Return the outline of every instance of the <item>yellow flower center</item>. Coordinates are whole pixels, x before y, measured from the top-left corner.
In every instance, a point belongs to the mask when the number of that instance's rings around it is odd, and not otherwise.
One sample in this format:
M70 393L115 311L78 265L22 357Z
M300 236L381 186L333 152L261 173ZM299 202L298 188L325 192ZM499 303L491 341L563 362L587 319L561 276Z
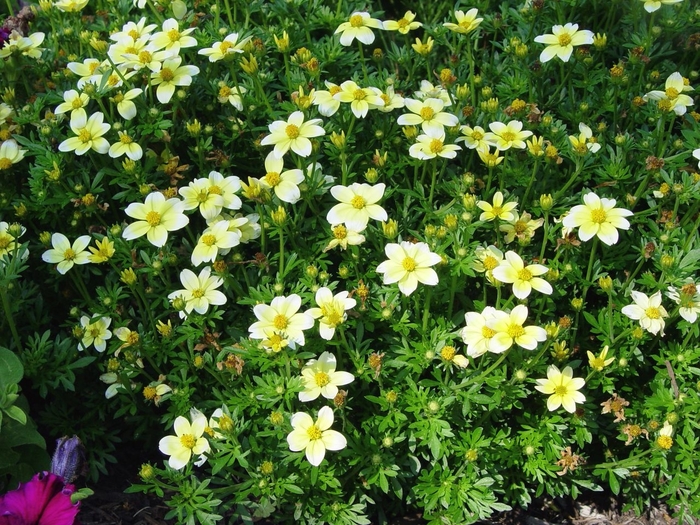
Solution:
M121 103L124 99L124 95L121 93L117 93L113 98L114 102L118 103L117 104Z
M343 225L339 225L334 228L333 229L333 234L336 239L341 240L345 239L347 236L347 230L345 226Z
M165 68L165 67L161 69L160 74L162 81L167 82L172 81L174 77L174 74L170 68Z
M492 338L496 335L496 331L492 329L487 326L483 326L481 331L483 337L488 339Z
M152 60L152 54L148 51L141 51L138 56L139 61L144 64L149 64Z
M473 140L477 141L481 141L483 139L484 135L484 134L479 131L475 130L474 130L471 135Z
M317 372L314 377L315 382L317 386L322 387L328 385L331 381L330 377L327 373L323 372Z
M133 40L137 40L140 36L139 32L135 29L133 29L129 31L128 34Z
M230 87L226 86L222 86L219 91L219 97L224 98L228 98L231 94L232 92Z
M329 309L322 308L323 313L326 323L331 326L335 327L342 323L342 316L337 310L333 308Z
M514 324L512 324L508 326L507 333L511 338L516 339L525 335L525 331L523 327L520 325Z
M151 227L155 227L161 224L161 216L158 212L154 211L149 211L146 215L146 221Z
M315 425L314 425L309 428L308 427L307 433L309 437L310 441L314 441L318 440L322 438L322 433L319 428Z
M397 21L397 26L398 24L399 28L403 28L407 27L410 23L409 21L404 18L401 18L401 19Z
M458 23L459 27L463 28L464 29L469 30L472 24L472 21L468 19L464 19Z
M120 81L120 77L116 74L112 74L108 79L107 83L112 87L118 85Z
M492 208L491 212L495 217L499 217L503 211L503 208L500 206L492 206Z
M441 357L447 361L452 361L456 353L455 347L451 346L445 346L441 351Z
M514 224L514 229L516 233L522 233L526 231L527 229L527 224L525 221L519 220Z
M90 335L93 339L98 337L100 335L100 331L101 332L99 327L92 327L91 329L90 327L89 333Z
M602 370L605 366L605 360L600 357L594 357L590 362L590 366L595 369L598 370Z
M129 345L133 345L139 342L139 335L138 333L134 331L130 331L128 335L127 336L126 341Z
M136 47L132 46L130 47L129 47L124 50L124 54L135 54L139 51L138 50Z
M184 434L180 437L180 441L182 445L182 446L188 449L192 449L194 448L196 444L196 440L193 435L188 434Z
M222 195L223 193L223 191L219 186L215 185L211 185L208 190L209 194Z
M143 390L143 395L146 400L152 400L156 397L157 393L157 391L155 387L150 386L146 386Z
M231 42L227 41L223 41L220 45L220 52L223 54L227 53L228 50L233 47L233 44Z
M283 315L279 314L273 319L273 324L277 330L283 330L287 328L288 324L288 318Z
M673 444L673 439L669 436L662 435L657 438L657 443L659 447L666 450L670 449Z
M92 140L92 136L89 130L85 128L81 129L78 135L79 140L84 143L88 143Z
M420 115L425 121L429 121L430 120L434 117L435 113L433 109L429 107L423 107L420 111Z
M201 203L203 203L207 201L209 196L209 191L207 190L203 190L198 193L197 197L197 201Z
M180 39L181 33L176 29L172 29L167 32L167 36L172 43L176 42Z
M572 41L571 35L565 33L559 35L558 38L559 45L563 47L570 45Z
M504 141L508 142L512 142L516 137L515 133L511 131L505 131L501 136Z
M429 148L430 152L436 154L440 153L444 148L444 146L443 141L442 141L438 139L433 139L430 141Z
M659 309L656 307L649 307L645 309L645 315L650 319L660 319L661 315Z
M386 94L382 93L380 96L380 97L383 101L385 105L385 106L389 106L391 104L391 100L389 96Z
M338 86L332 86L329 91L330 95L333 96L336 94L341 92L343 90Z
M281 181L282 180L280 174L276 172L268 172L265 177L266 180L268 184L272 187L274 187L278 185Z
M606 212L601 208L590 211L592 212L591 213L591 218L592 222L599 224L605 223L607 219Z
M353 92L353 98L356 100L361 100L365 99L367 95L363 89L358 89Z
M292 124L288 124L285 129L286 136L290 139L294 139L298 138L300 134L300 130L299 129L296 125Z
M4 170L8 169L12 166L12 162L9 158L3 157L4 158L0 158L0 170Z
M204 290L200 288L197 288L190 293L192 293L192 297L196 299L202 298L205 294Z
M64 251L64 259L68 261L75 259L76 255L76 254L72 248L69 248Z
M673 99L677 98L679 94L678 90L672 87L669 87L665 89L665 93L666 95L669 99Z
M402 262L402 266L406 272L412 272L416 270L417 265L415 260L414 259L410 257L405 257Z
M366 205L366 201L362 196L356 195L350 202L350 203L353 207L354 208L359 210L364 208Z
M486 269L486 270L491 271L496 268L499 264L498 260L494 257L490 255L489 255L484 259L483 264Z
M567 387L562 385L557 385L554 390L554 394L557 395L563 396L568 394L568 389Z
M361 27L364 25L362 16L356 14L351 16L349 21L351 26L351 27L356 28Z
M92 63L88 66L88 70L91 76L95 71L98 67L99 65L99 62L94 62L96 63Z
M3 250L7 248L10 244L12 240L12 238L8 235L2 234L4 235L0 235L0 250Z
M120 135L120 142L123 144L129 144L133 142L132 138L128 135L124 133Z
M518 279L523 281L527 281L531 280L533 276L532 275L530 271L526 268L522 268L518 273Z
M201 241L204 244L208 246L213 246L216 242L216 236L212 234L206 234L202 236Z
M82 107L83 105L82 101L79 97L75 97L71 103L71 104L72 109L78 109Z

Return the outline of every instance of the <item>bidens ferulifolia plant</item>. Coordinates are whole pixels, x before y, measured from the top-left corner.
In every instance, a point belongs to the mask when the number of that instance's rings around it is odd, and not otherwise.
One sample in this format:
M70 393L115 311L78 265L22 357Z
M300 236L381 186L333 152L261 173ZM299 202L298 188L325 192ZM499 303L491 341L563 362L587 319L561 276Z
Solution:
M447 5L443 2L385 6L337 2L138 0L43 1L6 20L0 33L0 214L0 291L6 342L24 361L25 374L39 394L56 398L41 414L56 433L78 432L88 451L93 477L104 470L120 437L136 436L145 452L137 489L163 496L179 524L268 517L276 523L379 524L418 508L429 523L467 524L543 495L576 497L584 491L611 491L640 513L652 500L663 500L683 519L700 514L697 462L699 383L700 137L696 99L700 14L690 1L541 0Z

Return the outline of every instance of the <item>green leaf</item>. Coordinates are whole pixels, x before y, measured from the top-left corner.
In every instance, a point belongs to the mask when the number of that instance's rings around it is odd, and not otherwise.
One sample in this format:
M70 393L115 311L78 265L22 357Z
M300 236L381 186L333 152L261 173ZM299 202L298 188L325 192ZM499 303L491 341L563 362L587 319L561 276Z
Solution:
M620 484L618 479L612 470L609 474L609 482L610 488L613 493L613 494L618 495L620 491Z
M27 421L27 416L23 410L19 406L13 405L3 411L7 414L7 416L18 422L22 425L25 425Z
M4 391L6 386L20 382L24 374L24 370L21 362L15 353L4 347L0 347L0 389Z

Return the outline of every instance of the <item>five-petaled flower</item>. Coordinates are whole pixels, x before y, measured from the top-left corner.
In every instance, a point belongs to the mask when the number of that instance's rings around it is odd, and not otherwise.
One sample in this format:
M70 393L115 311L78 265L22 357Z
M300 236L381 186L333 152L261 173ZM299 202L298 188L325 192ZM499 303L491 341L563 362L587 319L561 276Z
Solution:
M176 198L167 199L161 192L151 192L146 198L144 203L131 203L125 210L125 214L138 220L127 226L122 234L125 239L132 240L146 235L149 242L155 246L161 247L167 242L168 232L178 230L186 226L189 222L188 217L184 215L184 203Z
M697 284L689 277L683 286L679 290L672 286L668 286L667 296L679 305L679 313L684 319L690 323L695 323L700 312L700 293L697 288Z
M351 80L343 82L340 86L340 90L333 95L333 98L339 102L350 103L353 114L358 118L365 118L370 108L372 109L384 106L384 100L380 89L373 87L362 88Z
M191 423L186 417L178 416L174 423L175 436L167 436L161 439L159 443L159 448L161 452L169 456L168 463L171 468L178 470L186 466L189 462L193 454L199 456L203 455L211 449L208 441L204 436L208 423L206 416L199 411L193 418Z
M108 328L111 323L111 318L107 317L100 317L94 321L87 316L82 316L80 322L83 334L81 341L78 345L78 350L87 349L90 345L94 345L95 349L99 352L104 352L106 347L106 340L111 339L112 333Z
M292 416L291 423L293 430L286 438L291 451L296 452L304 450L308 461L314 466L320 465L324 458L326 450L336 451L347 447L347 439L340 433L330 429L335 419L331 407L325 406L319 410L316 422L307 413L297 412Z
M391 31L398 31L402 34L408 34L409 31L416 29L422 26L422 23L415 21L415 14L410 11L406 11L405 15L397 21L389 20L383 22L383 29Z
M79 109L71 112L70 128L77 135L67 139L60 143L58 147L59 151L64 152L74 151L78 155L83 155L91 149L99 153L103 154L108 152L110 146L108 141L102 137L111 127L109 124L103 123L104 115L100 112L96 112L88 118L84 109Z
M334 355L328 352L323 352L318 359L309 360L301 372L305 390L299 393L299 400L303 402L311 401L316 399L321 395L327 399L333 399L338 393L338 387L349 384L354 380L354 376L348 372L336 371L336 359Z
M526 146L525 140L534 133L528 130L522 131L523 122L515 120L505 124L501 122L493 122L489 124L490 132L485 133L484 140L489 144L495 146L497 150L502 151L508 150L512 147L525 150Z
M651 333L655 335L660 332L663 337L665 323L664 318L668 317L668 313L661 304L662 296L660 291L656 292L650 297L641 292L635 291L630 291L634 304L628 305L622 308L622 313L634 320L638 320L641 327Z
M508 251L505 255L505 260L500 263L492 272L494 277L500 282L513 284L513 294L520 300L527 298L533 289L545 294L550 295L553 291L552 286L546 281L539 276L547 273L548 268L539 264L534 264L525 266L521 257L515 251Z
M309 139L324 135L326 131L318 124L321 124L321 119L312 119L304 122L304 114L300 111L295 111L290 116L287 121L276 121L269 125L270 134L265 136L261 141L261 145L274 145L274 153L276 157L282 158L290 149L302 157L308 157L312 151L312 145Z
M488 203L487 201L478 201L476 206L482 210L480 217L480 221L492 221L495 219L499 219L505 221L511 221L515 218L512 212L517 206L517 202L513 202L503 203L504 197L500 191L497 191L493 197L493 204Z
M54 233L51 238L52 248L42 254L42 259L48 263L57 264L57 271L63 275L72 268L74 264L88 264L90 254L86 249L91 239L89 235L80 236L71 244L67 237L61 233Z
M8 140L1 143L0 146L0 170L4 170L9 169L12 165L22 161L27 150L20 148L15 140Z
M320 287L315 295L315 300L318 306L317 308L309 308L308 313L315 319L320 318L320 324L319 331L322 338L329 341L333 336L336 328L344 322L347 317L346 311L356 306L356 300L348 297L350 292L344 291L340 292L334 296L330 289L326 287Z
M550 396L547 401L547 407L549 411L556 411L561 405L568 413L574 413L576 409L576 403L580 404L585 402L585 396L579 391L585 384L584 378L574 378L572 368L567 366L562 372L555 365L549 365L547 372L547 379L537 379L538 384L534 387L539 391Z
M664 100L669 100L668 110L673 112L680 116L686 113L686 107L693 105L693 98L683 92L694 90L691 86L687 85L685 80L679 72L674 72L666 79L664 91L654 90L643 96L644 101L651 100L659 101Z
M332 187L330 191L332 195L339 203L332 207L329 211L326 218L330 224L343 224L350 230L361 232L366 228L370 218L380 221L386 221L388 216L385 210L377 203L383 196L386 185L382 183L373 186L363 183L354 183L349 186L336 185Z
M176 87L189 86L192 82L192 77L200 72L198 66L188 65L181 66L182 58L177 56L164 60L160 70L151 73L151 86L158 86L156 92L157 99L164 104L170 102L175 91Z
M466 34L475 30L483 20L483 18L477 18L478 12L478 8L473 8L465 13L459 9L454 12L457 24L451 23L445 23L442 25L452 31L463 34Z
M625 218L634 214L630 211L622 208L615 208L616 200L598 197L595 193L590 192L583 196L584 204L574 206L561 222L565 228L579 228L578 235L582 241L587 241L596 236L604 243L609 246L617 243L619 236L617 229L622 229L626 230L630 228L630 222Z
M552 34L546 34L535 37L534 42L547 44L547 47L541 52L539 60L542 62L546 62L557 56L564 62L568 62L573 51L573 47L593 43L594 33L588 30L578 30L578 24L568 23L564 25L554 25L552 29Z
M368 45L374 42L375 36L370 28L383 29L383 25L381 21L373 18L366 12L354 12L350 17L349 21L341 23L336 30L334 34L341 33L340 42L343 46L350 46L355 38L364 44Z
M295 293L288 296L279 296L272 299L271 305L259 304L254 307L253 311L258 321L249 326L250 338L263 340L263 346L275 350L280 351L272 345L277 341L286 340L290 348L294 349L296 345L303 346L305 342L304 330L310 329L314 324L314 318L307 312L299 312L301 305L301 297Z
M212 276L210 267L204 267L198 275L188 269L183 269L180 274L180 280L184 288L170 293L167 297L172 301L180 299L184 300L184 306L179 313L180 317L184 319L193 310L200 314L206 314L210 305L222 305L226 303L226 296L217 289L223 285L223 281L221 278Z
M423 100L419 100L408 98L404 98L404 105L411 113L404 114L398 117L397 124L404 126L416 126L420 125L426 134L431 130L437 133L444 133L444 128L458 125L459 121L455 115L442 111L445 106L444 102L440 99L436 98L427 98Z
M419 282L433 286L438 284L438 275L432 267L442 261L441 255L431 252L427 244L422 242L414 243L404 241L399 244L390 243L385 246L385 253L389 259L381 263L377 268L377 273L382 273L384 284L398 283L399 290L407 296L415 291Z
M589 360L589 366L598 372L601 372L604 368L612 363L616 359L613 357L607 359L607 354L609 349L609 345L605 345L601 352L598 356L594 355L591 351L587 351L587 355Z

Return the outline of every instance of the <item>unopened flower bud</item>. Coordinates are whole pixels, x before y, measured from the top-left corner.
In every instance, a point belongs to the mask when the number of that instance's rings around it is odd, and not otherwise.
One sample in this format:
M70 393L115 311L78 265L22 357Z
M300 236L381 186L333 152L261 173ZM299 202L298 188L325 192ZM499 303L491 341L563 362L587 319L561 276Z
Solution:
M390 219L386 222L382 222L382 228L384 236L388 239L394 239L398 234L398 224L394 219Z
M606 292L610 292L612 290L613 286L613 282L611 277L609 276L604 276L599 278L598 283L601 289Z
M539 200L541 209L544 211L548 211L552 209L554 202L553 198L552 198L551 194L544 194L542 195L541 195Z
M75 435L72 437L65 436L57 440L57 446L52 458L51 465L51 472L59 476L63 477L65 483L72 483L80 473L85 459L85 450L79 438Z
M144 481L148 481L154 479L156 474L154 467L149 464L143 464L140 469L139 474L140 478Z

